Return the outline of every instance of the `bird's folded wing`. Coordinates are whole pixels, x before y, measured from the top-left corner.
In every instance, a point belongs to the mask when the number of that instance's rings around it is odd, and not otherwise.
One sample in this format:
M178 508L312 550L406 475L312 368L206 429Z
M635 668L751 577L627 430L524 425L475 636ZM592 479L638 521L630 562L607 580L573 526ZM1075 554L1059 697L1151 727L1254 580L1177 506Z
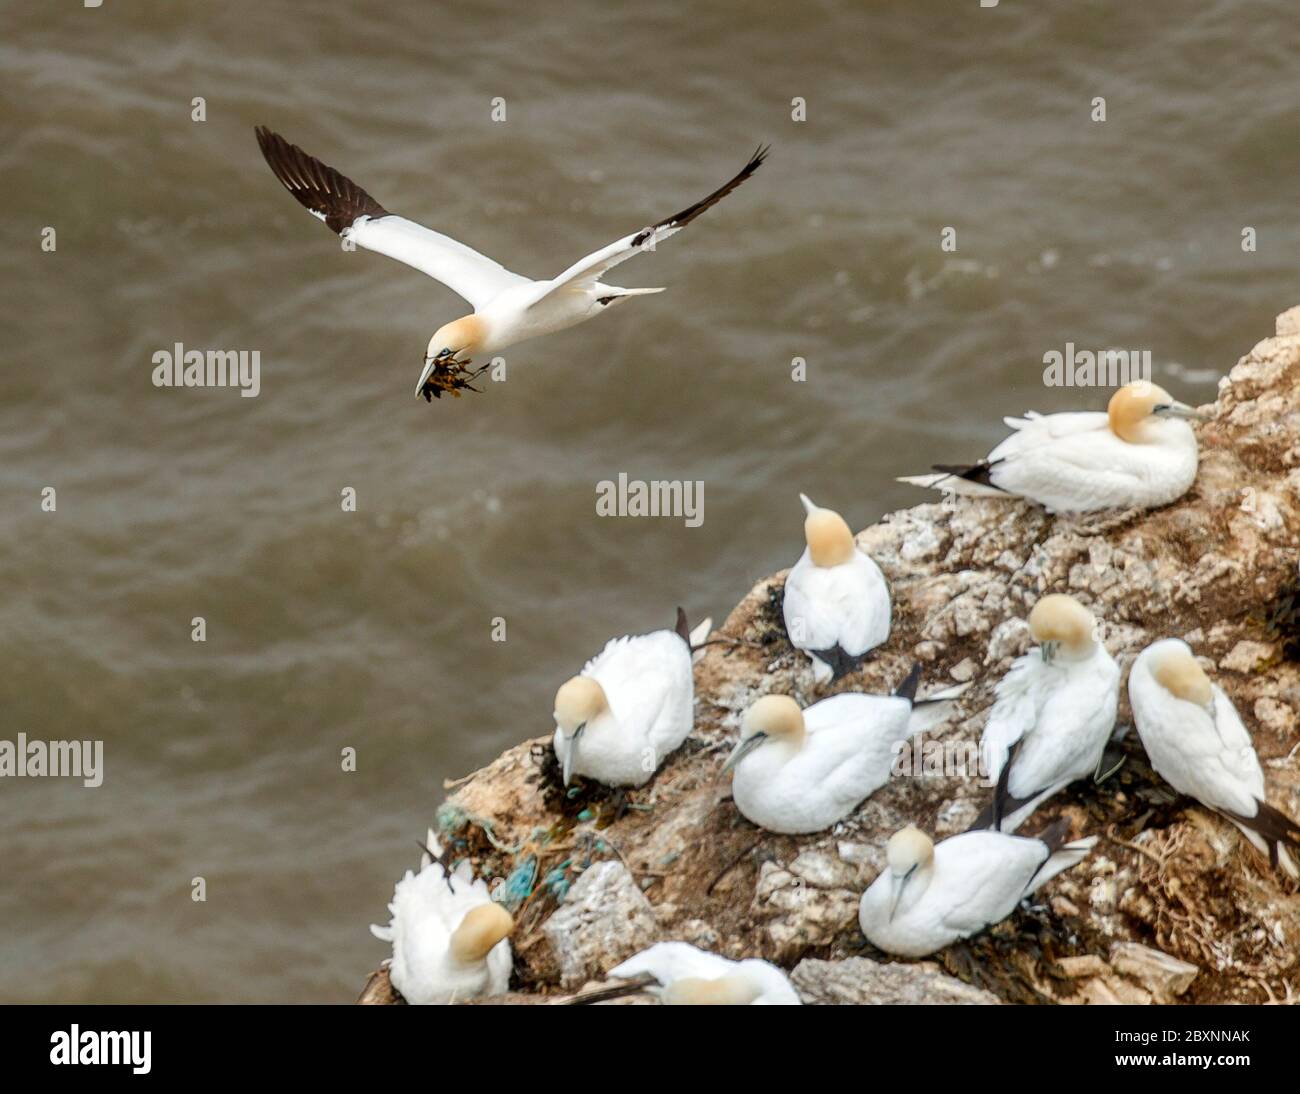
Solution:
M551 281L539 283L538 296L529 303L532 307L558 290L592 286L607 271L637 254L654 250L659 242L674 234L739 186L762 164L768 153L768 147L759 147L746 164L734 177L702 200L657 223L630 234L580 260Z
M1030 848L1013 847L988 852L978 849L954 871L958 876L950 877L942 892L935 892L935 905L943 909L939 917L940 925L963 936L969 936L1002 919L1016 906L1036 866L1047 856ZM996 835L992 833L969 833L966 835Z
M1032 497L1066 488L1078 496L1079 500L1108 499L1126 496L1144 476L1144 456L1106 430L1092 430L1073 433L1047 440L1018 452L1004 452L1006 444L1024 434L1015 434L995 450L1001 462L997 485L1011 492Z
M1024 656L998 686L997 697L982 735L980 745L982 758L991 779L1000 775L1012 749L1036 723L1038 708L1032 685L1034 668Z
M1263 776L1252 746L1243 750L1225 748L1210 717L1198 710L1178 724L1178 748L1167 750L1165 764L1170 773L1160 772L1176 788L1206 805L1249 816L1253 814L1256 800L1262 796Z
M989 454L987 462L1004 459L1079 435L1085 437L1106 429L1108 418L1104 412L1065 412L1048 415L1028 415L1023 418L1004 418L1004 422L1013 429L1013 433L997 445Z
M530 282L452 238L390 213L355 182L266 127L257 127L256 134L263 156L280 182L300 204L342 237L358 245L399 260L433 277L479 308L502 290Z

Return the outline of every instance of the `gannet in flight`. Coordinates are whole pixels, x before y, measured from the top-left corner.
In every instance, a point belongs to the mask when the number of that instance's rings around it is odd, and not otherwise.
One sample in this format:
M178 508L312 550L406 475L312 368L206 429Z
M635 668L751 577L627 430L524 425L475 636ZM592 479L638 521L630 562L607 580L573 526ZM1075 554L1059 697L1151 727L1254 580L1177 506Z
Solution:
M887 844L887 866L864 893L860 902L859 923L868 941L883 951L901 956L918 957L929 955L960 939L970 937L1010 915L1020 901L1056 875L1082 861L1097 841L1097 836L1065 844L1069 823L1062 819L1043 833L1041 838L1027 838L990 831L968 832L948 838L937 845L915 826L902 829Z
M1167 504L1182 496L1195 480L1199 453L1194 432L1184 419L1204 417L1151 382L1137 381L1119 389L1111 398L1107 412L1071 412L1003 419L1015 432L996 447L985 459L971 466L934 465L935 474L903 477L897 480L954 494L988 497L1022 497L1042 505L1051 512L1077 512L1113 508L1151 508Z
M1029 615L1029 626L1038 648L1018 658L996 688L996 697L980 743L987 776L998 780L993 802L974 827L998 827L1005 832L1014 832L1040 803L1079 778L1105 776L1101 769L1103 753L1115 725L1120 685L1120 668L1099 640L1093 615L1071 596L1058 594L1041 597Z
M815 681L823 684L857 669L867 653L888 639L891 623L891 605L889 588L878 565L857 547L849 526L836 511L817 507L806 495L799 495L806 512L804 531L807 546L787 577L784 589L783 616L792 644L812 657Z
M588 662L580 674L563 683L556 694L554 712L556 727L553 744L567 786L576 773L608 786L641 786L647 782L667 757L681 745L693 727L692 646L708 634L703 624L693 635L688 628L685 614L679 607L676 631L662 630L640 636L611 639L601 653Z
M723 766L723 773L734 769L733 796L737 808L749 821L773 833L798 834L822 831L851 814L857 806L889 780L898 744L938 723L951 712L951 703L968 685L957 686L923 700L914 700L921 672L918 664L891 697L848 692L832 696L801 710L790 696L768 695L756 700L742 719L742 737Z
M391 919L388 926L371 925L371 934L393 946L390 982L410 1004L445 1004L506 992L513 964L508 936L514 926L509 912L491 899L484 879L474 879L471 864L464 862L453 872L446 871L434 832L429 830L420 872L414 875L409 869L396 886L389 908Z
M1300 824L1266 802L1263 773L1247 729L1223 690L1209 680L1184 641L1167 638L1145 648L1131 668L1128 686L1136 727L1154 770L1176 789L1230 819L1256 848L1293 878L1300 877Z
M294 198L345 240L408 264L446 285L473 305L473 312L441 326L430 338L416 394L435 395L467 385L450 381L463 374L472 354L491 355L526 339L562 330L592 318L629 297L660 292L661 288L622 288L601 283L601 276L636 254L651 251L743 183L764 161L768 149L760 146L739 173L709 195L672 216L630 234L586 256L552 279L535 281L509 271L496 262L449 237L387 211L357 184L262 125L255 131L262 152L272 171Z
M573 1003L592 1003L643 992L654 995L665 1005L801 1005L800 999L783 971L760 959L730 960L683 942L663 942L655 944L611 970L610 977L633 982L586 993L573 999Z

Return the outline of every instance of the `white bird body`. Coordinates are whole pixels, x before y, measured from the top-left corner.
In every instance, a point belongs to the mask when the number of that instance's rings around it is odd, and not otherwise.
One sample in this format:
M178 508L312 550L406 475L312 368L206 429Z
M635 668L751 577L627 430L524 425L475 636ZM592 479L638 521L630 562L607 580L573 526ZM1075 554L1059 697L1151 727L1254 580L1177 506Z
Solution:
M403 217L393 215L351 180L264 127L257 127L257 137L264 156L279 180L300 203L349 243L394 258L434 278L468 300L474 313L443 325L430 340L417 391L421 393L437 367L468 364L470 353L493 354L525 340L562 330L602 314L611 305L631 297L661 292L661 288L626 288L603 284L600 277L636 254L651 251L745 181L763 162L767 149L759 148L739 173L707 197L671 217L627 235L579 260L552 279L533 280L516 273L460 242Z
M981 750L987 776L997 781L1015 748L998 811L1002 814L1001 832L1014 832L1042 802L1076 780L1096 774L1116 721L1121 673L1118 665L1101 643L1088 637L1083 657L1057 653L1047 659L1041 646L1018 658L996 688L996 698L981 739Z
M1055 851L1043 841L990 831L962 833L931 846L930 859L914 865L904 877L888 865L862 895L858 920L867 939L880 950L902 956L923 957L977 933L1011 915L1020 901L1053 877L1081 861L1096 842L1096 837L1069 843Z
M1198 415L1154 385L1140 382L1122 388L1112 399L1109 412L1072 412L1003 419L1014 432L977 464L967 468L941 468L938 473L906 477L898 480L961 495L1028 498L1053 512L1079 512L1115 508L1152 508L1170 503L1185 494L1197 477L1198 451L1195 434L1184 418Z
M656 983L646 986L646 991L659 997L664 1003L727 1003L735 1005L801 1005L800 999L783 971L768 962L758 959L730 960L683 942L661 942L650 947L611 970L611 977L628 980L647 975L652 976Z
M553 740L557 758L569 773L582 775L608 786L641 786L648 781L667 757L681 745L693 728L693 680L691 647L681 634L667 629L644 635L611 639L600 654L589 661L578 678L596 681L605 698L604 709L577 722L581 725L576 752L571 756L574 725L562 726L557 695L557 726Z
M819 701L803 711L808 733L802 744L773 739L740 760L735 768L733 795L737 808L748 820L769 831L790 834L822 831L845 817L890 778L897 743L910 737L911 703L900 697L845 693Z
M825 830L851 814L863 801L890 780L899 743L936 724L951 711L949 701L966 689L957 687L916 705L904 695L882 696L845 692L820 701L799 712L797 704L782 695L761 698L746 716L745 733L726 766L734 769L732 795L737 808L748 820L766 830L786 834L803 834ZM774 721L766 721L760 712L765 706L778 712Z
M458 955L457 932L472 911L494 904L483 879L474 879L471 865L464 861L449 877L441 864L425 854L419 874L409 870L397 884L389 908L391 919L387 926L371 925L373 937L392 944L390 982L410 1004L445 1004L506 992L512 967L511 947L508 938L501 937L483 957ZM431 829L426 846L435 854L442 854Z
M822 684L853 669L865 654L888 640L891 627L891 597L885 577L873 559L856 547L849 529L838 514L815 506L805 495L800 495L809 518L806 522L807 546L785 580L782 615L793 645L813 659L815 681ZM825 543L826 536L840 539L838 550Z
M1240 829L1247 839L1293 877L1300 877L1300 826L1266 802L1264 775L1249 733L1225 692L1201 673L1187 644L1177 639L1165 639L1146 647L1131 668L1128 689L1136 727L1154 770L1176 790L1225 815Z

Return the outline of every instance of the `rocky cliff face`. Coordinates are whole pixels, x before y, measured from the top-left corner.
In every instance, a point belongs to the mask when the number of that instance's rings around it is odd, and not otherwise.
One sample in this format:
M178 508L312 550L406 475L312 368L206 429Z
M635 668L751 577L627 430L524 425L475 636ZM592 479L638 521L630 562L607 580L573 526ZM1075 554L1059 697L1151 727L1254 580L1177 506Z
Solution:
M796 971L795 982L808 1001L1261 1002L1290 1000L1299 987L1300 894L1226 823L1170 791L1150 769L1133 731L1122 740L1127 763L1103 786L1077 785L1044 806L1021 831L1032 835L1057 815L1070 818L1074 835L1099 834L1100 846L1083 865L1055 880L1005 923L924 963L897 961L867 946L856 925L857 898L883 864L883 843L898 827L914 822L941 839L966 828L990 793L982 779L942 773L923 757L911 777L896 777L833 831L800 838L764 834L738 815L719 770L745 707L768 691L793 694L802 705L825 696L785 636L780 613L783 573L758 584L729 617L696 667L696 732L650 783L621 803L599 787L563 791L547 737L524 743L455 786L437 819L457 858L470 857L481 874L502 879L517 914L515 984L538 1003L595 979L629 953L659 938L684 939L731 956L762 956ZM889 691L919 659L929 688L969 680L959 714L932 738L955 755L977 742L994 684L1029 643L1025 617L1038 596L1070 591L1104 621L1103 640L1125 668L1147 643L1167 635L1185 638L1233 700L1256 741L1272 804L1300 818L1300 307L1279 316L1276 336L1259 343L1231 371L1199 432L1202 465L1194 488L1178 503L1157 511L1054 518L1024 503L972 500L923 505L890 515L857 538L888 576L895 600L895 632L864 670L838 682L834 690ZM393 1001L382 969L368 983L362 1001ZM1120 724L1131 717L1124 694Z

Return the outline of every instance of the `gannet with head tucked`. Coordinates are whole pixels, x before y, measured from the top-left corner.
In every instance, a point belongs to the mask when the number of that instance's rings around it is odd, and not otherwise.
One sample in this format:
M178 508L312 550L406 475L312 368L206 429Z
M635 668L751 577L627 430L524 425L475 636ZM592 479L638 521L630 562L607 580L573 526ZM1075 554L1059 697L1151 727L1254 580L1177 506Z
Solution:
M1030 632L1040 646L1017 659L996 688L996 697L980 743L987 777L998 780L993 803L974 827L998 827L1005 832L1014 832L1040 803L1077 779L1102 775L1101 760L1116 721L1121 671L1098 637L1094 616L1071 596L1056 594L1041 597L1029 615Z
M370 929L375 938L392 944L390 983L411 1004L446 1004L507 991L513 959L508 938L514 924L507 910L492 900L483 879L474 879L471 864L465 862L449 873L441 860L442 852L433 831L429 830L420 873L408 871L396 886L389 908L391 919L387 926L372 925Z
M902 829L889 839L886 867L862 895L858 920L865 936L875 947L892 954L913 957L927 956L960 939L969 937L1011 915L1020 901L1056 875L1082 861L1097 841L1097 836L1065 844L1069 823L1061 820L1044 832L1041 838L1027 838L991 831L965 832L936 844L915 826Z
M1071 412L1003 419L1015 432L978 463L968 466L935 465L936 474L904 477L897 481L943 490L947 493L987 497L1024 497L1054 512L1077 512L1113 508L1151 508L1167 504L1182 496L1196 479L1198 450L1194 432L1185 419L1202 417L1192 408L1173 399L1164 389L1144 380L1120 388L1111 398L1107 412Z
M916 702L920 671L918 664L893 696L845 693L829 697L802 710L790 696L769 695L756 700L742 720L742 736L725 763L722 771L734 770L733 797L738 810L753 823L773 833L800 834L821 831L843 819L890 778L898 744L940 722L951 712L952 701L965 689L965 684Z
M1130 672L1128 690L1136 727L1154 770L1173 787L1231 820L1254 846L1293 878L1300 877L1300 824L1266 802L1264 776L1250 736L1230 700L1220 687L1211 682L1185 642L1170 638L1151 644L1138 656Z
M650 947L611 970L610 977L635 982L608 989L601 989L578 996L571 1002L590 1003L643 992L655 995L664 1005L801 1005L800 999L783 971L760 959L730 960L683 942L661 942Z
M806 495L799 495L805 510L806 548L786 578L782 614L793 645L812 657L816 682L824 683L850 673L861 663L865 655L888 639L891 625L891 605L889 588L878 565L857 547L849 526L837 512L816 506Z
M687 626L685 613L679 607L676 631L662 630L640 636L611 639L600 654L587 663L581 674L564 683L556 694L554 712L556 727L553 744L567 786L575 774L615 787L643 785L688 736L693 726L692 648L705 626L692 635Z
M263 155L273 172L293 197L349 243L396 258L444 284L472 304L473 312L441 326L430 338L416 394L437 395L467 384L448 382L464 372L472 354L491 355L527 339L558 331L596 317L629 297L662 292L661 288L623 288L602 283L601 277L621 263L672 236L743 183L763 163L768 149L759 147L740 172L708 196L676 214L630 234L590 254L551 279L532 280L515 273L458 241L387 211L356 183L261 125L255 131Z

